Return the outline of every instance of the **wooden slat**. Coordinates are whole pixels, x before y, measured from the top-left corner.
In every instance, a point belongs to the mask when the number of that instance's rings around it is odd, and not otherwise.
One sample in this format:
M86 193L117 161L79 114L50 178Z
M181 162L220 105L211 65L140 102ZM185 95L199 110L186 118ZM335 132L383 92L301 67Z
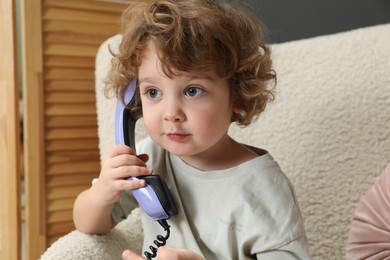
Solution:
M45 102L48 104L62 104L85 103L83 104L90 103L95 104L95 93L85 93L65 92L66 93L60 92L51 92L53 93L48 93L45 97Z
M48 217L47 222L49 224L56 223L67 222L72 221L72 210L65 210L63 211L59 211L48 213L47 214Z
M44 50L44 54L47 55L69 56L86 57L95 57L96 54L98 50L98 46L94 45L80 45L60 44L47 44Z
M23 83L24 125L25 145L24 149L25 155L25 165L26 219L26 259L39 259L43 252L47 248L45 230L46 226L45 203L45 184L44 182L45 170L44 162L45 158L44 147L45 149L43 121L43 91L42 76L43 72L42 57L42 47L41 4L41 0L31 0L27 1L21 1L22 5L21 20L22 18L22 33Z
M44 22L43 29L45 33L51 32L66 33L75 33L89 35L100 35L108 37L119 32L119 26L114 24L104 24L89 22L83 22L65 21L53 20L49 20Z
M97 172L95 173L86 173L74 175L69 175L49 176L47 179L47 186L50 187L57 187L72 186L76 186L91 185L93 179L98 177L99 173Z
M64 80L77 80L75 79L84 80L93 80L94 78L94 70L88 69L80 69L60 68L47 68L46 71L45 79L48 80L57 80L55 79Z
M73 221L69 221L67 222L56 223L50 224L48 226L47 233L49 236L53 236L57 235L62 236L62 235L67 233L71 230L74 230L75 228Z
M59 7L71 9L87 10L92 11L97 11L108 12L121 13L127 5L124 0L122 4L121 2L123 1L111 1L94 1L86 0L88 1L78 0L69 0L65 1L53 0L45 0L44 2L44 6L47 7Z
M75 199L73 198L69 198L65 199L60 199L52 200L48 200L47 205L47 210L48 212L52 212L66 210L72 210Z
M52 245L54 243L64 235L67 233L63 233L65 234L60 234L52 236L47 236L47 243L48 247Z
M94 86L94 79L86 80L77 80L69 79L71 80L63 79L58 79L56 80L49 80L45 81L45 89L47 92L54 91L71 91L90 92L94 92L95 91Z
M46 143L46 150L47 152L60 151L74 151L87 150L96 149L97 146L98 148L98 138L93 138L95 139L89 139L61 140L48 140Z
M44 66L47 68L59 67L64 68L81 68L94 70L95 66L94 62L95 58L93 57L85 57L63 56L46 56L44 62Z
M47 32L44 37L44 43L46 44L50 44L54 43L59 44L71 44L76 45L74 44L83 45L93 45L98 46L107 39L107 35L95 34L87 34L89 35L84 34L67 32Z
M0 33L1 37L0 44L0 89L1 91L0 100L0 163L1 167L0 178L0 259L20 259L21 255L21 235L20 237L21 225L20 194L20 168L19 163L20 141L19 118L19 92L17 76L17 54L15 1L9 0L0 0Z
M92 104L71 104L73 105L65 104L55 104L51 105L47 105L46 111L45 112L47 116L52 116L77 115L95 115L96 113L96 107Z
M76 198L79 193L84 190L85 190L91 186L89 185L84 185L82 186L60 187L50 188L47 189L47 199L52 200L57 199Z
M46 134L46 140L61 139L72 139L91 138L96 138L97 136L97 129L95 128L79 128L81 129L73 128L56 128L52 129L47 129Z
M46 119L45 126L49 128L53 128L66 127L64 128L73 127L92 127L97 128L97 119L95 115L79 116L71 116L65 115L67 116L47 116Z
M46 7L43 11L43 20L62 20L66 21L87 22L102 23L109 24L113 24L118 27L119 16L117 13L99 12L91 12L88 10L73 9L69 9L50 7Z
M100 163L95 161L86 161L82 162L78 162L62 163L48 164L47 169L47 174L48 176L57 175L71 174L82 173L98 173L100 170Z
M47 154L47 162L50 164L56 163L73 162L90 160L95 161L99 161L99 151L93 150L87 150L85 151L60 152L52 152Z

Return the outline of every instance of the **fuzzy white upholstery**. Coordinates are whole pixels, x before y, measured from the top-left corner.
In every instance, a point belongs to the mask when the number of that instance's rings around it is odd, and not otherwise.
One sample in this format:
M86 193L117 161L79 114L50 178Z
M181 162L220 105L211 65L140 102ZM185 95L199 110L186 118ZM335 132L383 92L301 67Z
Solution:
M140 209L138 208L131 213L128 218L120 223L108 233L104 235L88 235L75 230L64 236L50 246L45 253L41 256L41 260L77 260L101 260L122 259L121 256L122 252L126 249L130 249L139 252L143 242L143 236L140 218Z
M390 25L386 24L352 30L347 32L273 45L273 60L278 79L276 100L270 104L262 116L245 130L232 125L230 134L242 142L267 149L276 159L294 184L304 217L307 234L313 259L344 259L347 236L351 220L358 201L390 160ZM109 242L114 232L122 232L119 240L124 239L122 235L128 235L125 245L118 245L115 249L121 251L123 246L133 246L139 249L142 238L142 228L135 228L130 224L139 224L139 215L135 214L104 239L72 233L60 239L45 254L41 259L88 259L84 254L92 254L91 259L115 259L119 254L100 242L108 243L114 248L114 243L120 243L117 238ZM98 118L101 158L105 158L108 150L114 142L114 116L115 100L107 100L102 94L103 83L111 58L107 50L108 44L116 45L120 40L120 35L109 39L101 46L97 58L96 77ZM112 253L111 257L105 258L94 252L69 251L70 247L76 246L81 249L86 243L88 248L102 247ZM137 131L138 139L145 135L141 122Z

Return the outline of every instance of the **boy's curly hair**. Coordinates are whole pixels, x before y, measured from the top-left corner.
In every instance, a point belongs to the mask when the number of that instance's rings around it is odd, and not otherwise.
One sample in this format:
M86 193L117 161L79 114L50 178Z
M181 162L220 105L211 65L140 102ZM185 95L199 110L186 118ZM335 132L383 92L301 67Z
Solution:
M171 76L181 72L196 70L206 70L214 67L218 75L228 80L232 104L243 112L232 115L232 120L242 126L249 125L254 117L259 116L264 110L269 100L274 100L273 88L276 82L276 75L272 67L270 48L266 44L264 40L264 28L252 13L239 5L224 3L217 0L132 0L123 14L122 19L122 40L119 47L119 54L113 54L112 67L106 83L106 95L111 89L121 98L125 89L130 81L137 78L139 65L147 42L152 41L159 52L159 56L165 73ZM138 110L142 104L138 100Z

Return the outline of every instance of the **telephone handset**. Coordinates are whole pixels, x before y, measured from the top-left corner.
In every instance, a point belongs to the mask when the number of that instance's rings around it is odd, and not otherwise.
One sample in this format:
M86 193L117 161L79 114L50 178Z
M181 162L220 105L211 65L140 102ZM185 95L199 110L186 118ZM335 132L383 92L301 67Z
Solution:
M164 245L170 234L169 226L166 221L169 217L177 214L177 208L166 185L159 175L153 173L153 175L141 177L130 177L127 179L144 179L146 182L146 186L138 189L132 190L133 195L139 204L150 217L159 223L168 232L166 237L159 235L154 242L158 247ZM135 150L135 124L141 112L137 111L133 112L126 108L119 98L116 107L115 132L116 144L124 144L129 146ZM128 108L134 104L135 99L136 85L136 80L133 80L126 89L124 93L124 101ZM145 251L145 255L149 260L156 256L157 249L151 246L150 247L152 254Z

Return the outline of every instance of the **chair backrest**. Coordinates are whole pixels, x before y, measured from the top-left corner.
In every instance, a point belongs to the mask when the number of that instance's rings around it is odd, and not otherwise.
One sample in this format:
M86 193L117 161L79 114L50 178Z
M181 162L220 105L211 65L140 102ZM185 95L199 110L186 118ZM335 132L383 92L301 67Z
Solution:
M276 101L270 104L262 116L249 127L243 129L232 125L230 134L242 142L267 149L280 164L293 183L303 214L312 254L314 259L343 259L345 255L345 248L350 222L358 201L382 170L390 161L390 33L390 23L331 35L272 45L274 65L278 78ZM96 79L97 105L101 158L105 158L108 150L114 143L114 116L116 99L108 100L102 94L103 82L110 65L111 56L107 50L110 43L114 50L122 38L118 35L107 40L101 47L97 56ZM146 136L141 121L138 125L137 139Z

